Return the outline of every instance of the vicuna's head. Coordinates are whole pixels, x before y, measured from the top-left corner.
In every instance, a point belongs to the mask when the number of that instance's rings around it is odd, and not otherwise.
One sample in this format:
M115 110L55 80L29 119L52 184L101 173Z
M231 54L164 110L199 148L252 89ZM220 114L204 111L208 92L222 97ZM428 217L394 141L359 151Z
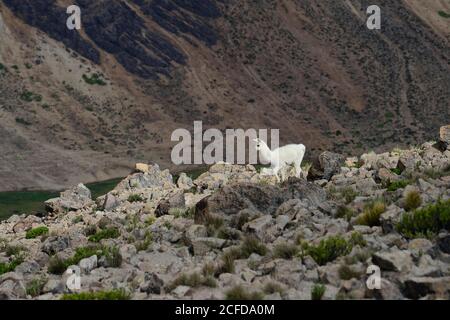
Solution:
M264 141L258 138L252 140L255 142L255 145L257 151L263 150L261 149L267 146L266 145Z

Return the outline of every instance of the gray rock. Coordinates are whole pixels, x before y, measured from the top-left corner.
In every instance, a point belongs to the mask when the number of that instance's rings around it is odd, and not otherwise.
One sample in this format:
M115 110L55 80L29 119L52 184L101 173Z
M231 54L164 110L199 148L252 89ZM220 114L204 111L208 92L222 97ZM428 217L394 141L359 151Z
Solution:
M319 155L319 159L320 167L323 172L323 179L330 180L330 178L334 175L339 173L341 169L342 166L344 165L345 159L342 155L335 153L327 151L325 151Z
M157 274L153 273L146 273L145 276L144 281L140 286L140 290L141 292L145 292L149 294L160 294L161 292L162 287L164 286L164 282Z
M418 299L426 296L430 294L436 295L435 299L436 298L444 299L448 299L448 293L450 289L450 277L433 278L431 277L409 277L403 281L403 292L407 298Z
M42 246L42 251L48 254L49 255L53 255L59 252L64 250L69 247L69 238L61 236L51 236L46 239Z
M91 193L89 189L82 184L78 184L78 185L68 190L61 193L59 198L56 198L48 200L45 203L47 211L53 213L64 213L67 211L78 210L83 208L94 203L91 198Z
M0 300L13 300L27 297L26 296L26 289L23 280L23 276L16 272L10 272L4 274L0 276Z
M32 274L38 272L40 269L40 265L35 261L27 261L25 262L24 262L15 268L15 272L17 272L23 274Z
M373 253L372 260L374 264L379 266L382 270L389 271L403 272L407 272L412 269L413 263L410 251L400 250L396 248L392 248L392 249L388 251Z
M200 256L202 256L210 252L215 249L222 249L226 242L226 240L217 238L209 237L199 237L192 240L191 240L193 248L194 254Z
M98 260L97 255L93 255L93 256L81 260L78 264L82 272L87 273L89 273L98 266L97 265Z

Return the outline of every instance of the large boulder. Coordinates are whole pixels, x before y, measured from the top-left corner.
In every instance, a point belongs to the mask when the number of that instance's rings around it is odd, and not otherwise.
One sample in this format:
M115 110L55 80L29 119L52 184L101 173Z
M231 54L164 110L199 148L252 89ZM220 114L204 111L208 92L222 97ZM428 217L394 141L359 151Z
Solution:
M61 193L60 197L51 199L46 201L45 203L47 211L53 213L62 213L70 211L75 211L86 207L94 203L91 198L91 192L87 187L80 183L76 186L72 188Z
M332 176L339 173L341 169L345 162L345 157L340 154L335 153L327 151L324 152L319 155L318 161L319 159L320 169L322 170L323 174L322 178L328 180L330 180Z
M169 188L174 188L173 178L168 170L161 170L157 164L149 165L145 170L132 174L123 180L118 184L114 190L118 192L126 191L130 191L139 189L156 187Z

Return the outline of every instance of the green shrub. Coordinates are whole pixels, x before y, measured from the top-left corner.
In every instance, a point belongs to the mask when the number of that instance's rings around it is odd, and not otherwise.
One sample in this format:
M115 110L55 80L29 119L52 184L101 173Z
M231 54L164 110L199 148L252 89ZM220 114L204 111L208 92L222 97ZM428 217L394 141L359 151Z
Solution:
M419 208L422 203L422 199L419 192L415 190L411 190L413 191L408 192L405 198L404 203L404 208L406 211L410 211Z
M444 18L450 18L450 14L445 12L441 10L439 11L438 12L439 16L440 16Z
M129 294L125 292L125 290L116 289L114 290L106 291L88 292L80 293L64 294L60 300L128 300L131 298Z
M418 209L410 213L405 213L396 227L399 232L408 238L432 237L442 229L450 230L450 199L445 201L439 201L436 203L420 209Z
M367 245L367 243L363 237L363 235L359 232L356 231L351 234L350 241L349 241L352 246L354 246L358 245L362 247L363 247Z
M14 259L13 260L7 263L0 263L0 275L6 273L14 271L17 266L21 264L24 260L22 256L21 255L14 257Z
M348 222L355 214L355 212L351 209L346 206L339 206L337 209L336 214L336 218L342 218L347 220Z
M284 259L291 259L298 254L299 250L298 246L297 246L293 244L284 243L280 243L275 246L274 251L274 257Z
M346 188L345 188L340 191L341 196L344 200L346 204L348 204L352 202L352 201L360 194L353 189L354 188L348 187Z
M28 126L32 125L32 123L22 118L17 117L16 119L15 117L15 121L20 124Z
M173 290L180 285L187 286L194 288L202 286L210 287L214 287L218 286L214 278L210 276L203 276L196 272L189 275L187 274L183 274L178 277L168 286L168 290L169 292Z
M265 294L272 294L277 292L281 294L285 291L284 290L283 287L279 284L275 282L269 282L267 283L266 283L263 289L263 290Z
M117 228L113 227L114 228L110 228L103 230L98 231L96 234L92 235L88 238L89 241L94 242L99 242L104 239L108 239L117 238L120 236L120 232Z
M394 181L392 182L388 185L387 190L391 192L395 191L399 189L403 189L404 188L411 183L409 180L401 180L397 181Z
M104 248L102 253L105 257L107 263L109 267L118 268L121 266L122 262L122 256L120 252L119 248L114 246L115 247L110 247Z
M41 226L36 228L28 230L26 233L26 239L33 239L39 236L46 234L48 234L49 230L48 228L44 226Z
M47 279L44 277L40 277L42 278L37 278L32 280L28 283L26 287L26 291L27 295L34 297L41 295L44 287L47 282Z
M64 273L67 269L68 266L67 266L65 261L58 256L54 256L50 258L49 263L47 269L48 272L52 274L60 275Z
M394 168L390 169L390 171L398 175L400 175L402 172L403 171L399 168Z
M244 258L245 259L249 257L252 253L255 253L261 256L265 256L267 252L267 248L260 240L255 237L246 237L241 247L241 254L240 258Z
M225 293L225 296L227 300L259 300L263 299L263 294L259 292L250 292L244 289L242 286L238 285L229 290Z
M341 265L338 270L339 276L342 280L349 280L353 278L357 278L358 279L361 275L361 273L356 271L352 268L346 265Z
M102 79L100 75L96 73L95 73L90 76L90 77L84 73L82 77L85 82L91 85L98 85L105 86L106 84L106 82Z
M385 212L386 208L384 201L380 200L376 200L366 204L366 205L362 213L358 216L356 220L356 224L362 225L366 225L371 227L380 225L380 220L379 220L382 213Z
M27 250L24 246L18 245L6 245L4 249L1 251L4 251L7 257L15 256L19 256L22 252Z
M42 101L42 97L40 94L36 94L30 91L26 90L22 92L20 96L20 99L26 102L31 102L33 101L40 102Z
M311 299L314 300L321 300L326 290L326 288L324 285L320 284L315 284L311 290Z
M133 194L128 197L128 201L132 203L135 202L143 202L144 200L141 195L137 194Z
M329 262L334 260L338 257L350 253L352 247L351 243L347 242L345 239L340 236L333 236L326 239L322 239L317 246L310 245L305 242L302 245L303 255L305 256L310 255L319 265L323 265Z

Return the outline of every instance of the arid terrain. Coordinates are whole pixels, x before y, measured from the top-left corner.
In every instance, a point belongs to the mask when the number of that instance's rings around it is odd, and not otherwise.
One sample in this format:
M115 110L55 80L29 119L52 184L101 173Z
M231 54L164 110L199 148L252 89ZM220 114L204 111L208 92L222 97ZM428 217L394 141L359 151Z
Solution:
M202 120L205 128L280 128L281 143L302 143L306 145L308 158L326 149L348 155L419 143L436 138L436 129L450 120L450 17L450 0L378 0L382 16L382 30L369 30L366 26L366 9L372 2L364 0L256 0L76 0L0 0L0 191L24 189L61 189L75 184L126 176L135 162L157 162L164 168L176 169L170 163L171 133L176 128L192 129L194 120ZM74 2L82 9L82 30L69 31L66 27L66 7Z

